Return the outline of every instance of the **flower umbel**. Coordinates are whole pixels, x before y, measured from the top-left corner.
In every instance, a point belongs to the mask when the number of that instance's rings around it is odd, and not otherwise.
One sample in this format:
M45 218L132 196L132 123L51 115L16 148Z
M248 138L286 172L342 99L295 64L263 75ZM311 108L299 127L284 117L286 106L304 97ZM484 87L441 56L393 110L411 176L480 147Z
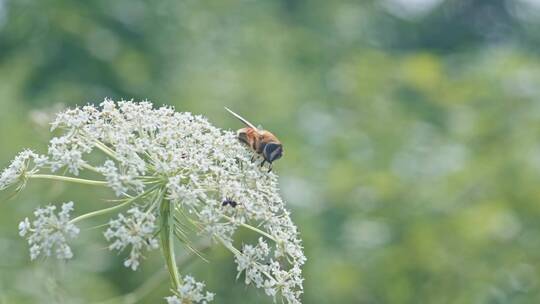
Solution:
M78 233L73 223L102 215L116 213L129 206L129 210L110 221L104 237L113 243L108 248L115 250L129 249L130 253L124 264L134 270L138 269L143 253L160 246L167 266L174 295L165 299L170 303L205 303L212 300L214 294L202 292L203 285L189 276L182 278L176 264L175 243L181 243L190 251L199 254L191 241L195 237L213 241L227 247L237 264L238 276L243 276L245 283L263 289L266 294L290 304L299 304L302 291L301 267L306 261L298 232L279 194L278 178L251 161L252 153L239 142L234 132L222 130L213 126L202 116L179 112L170 107L153 108L150 102L114 101L106 100L98 107L90 105L67 110L59 114L51 126L62 133L50 140L48 156L42 157L28 151L22 152L0 176L0 190L21 179L25 181L36 178L56 180L110 188L117 197L116 204L80 216L70 221L68 216L73 204L69 204L56 216L52 206L35 213L38 218L33 224L27 219L20 224L21 236L30 235L31 255L33 259L40 254L49 255L52 247L60 248L56 255L61 258L71 257L71 251L64 241ZM245 239L241 250L234 245L238 229L248 230L260 236L256 244L248 244ZM51 172L66 172L69 176L37 174L37 170L49 168ZM97 176L91 180L78 176ZM224 200L235 204L223 204Z
M165 298L168 304L179 304L190 303L205 304L213 300L214 294L210 292L204 292L205 284L200 282L194 281L196 280L192 277L188 275L183 278L183 285L176 290L174 296L170 296Z
M17 182L19 180L24 178L26 174L30 174L36 172L47 163L47 156L38 155L30 150L25 150L20 153L16 157L6 169L4 169L0 175L0 190L2 190ZM30 165L33 163L33 167Z
M70 213L73 209L73 202L63 203L60 213L55 214L56 206L50 205L43 208L38 208L34 213L36 219L30 223L30 219L26 218L19 224L19 234L27 239L30 249L30 256L32 261L41 255L47 256L51 256L53 251L58 259L69 259L73 257L72 251L67 242L68 239L76 237L80 231L74 224L70 223Z
M150 250L158 248L158 242L153 236L156 229L155 221L156 219L154 215L150 213L145 213L135 207L127 211L127 217L120 213L117 219L109 221L109 227L104 234L108 241L114 240L109 247L110 250L122 250L131 245L130 257L124 261L124 265L134 270L138 269L140 259L142 256L142 250Z

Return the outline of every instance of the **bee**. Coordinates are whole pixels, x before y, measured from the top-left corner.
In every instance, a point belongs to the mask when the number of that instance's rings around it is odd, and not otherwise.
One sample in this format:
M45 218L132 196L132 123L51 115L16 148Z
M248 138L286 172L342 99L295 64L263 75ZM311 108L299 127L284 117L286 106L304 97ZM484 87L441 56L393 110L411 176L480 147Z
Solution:
M247 126L236 131L239 141L249 146L252 151L263 157L263 161L261 163L261 168L267 161L269 164L268 173L272 171L272 162L282 157L283 153L283 147L281 143L275 135L268 131L264 130L258 128L242 117L226 107L224 108ZM253 162L255 156L252 159Z

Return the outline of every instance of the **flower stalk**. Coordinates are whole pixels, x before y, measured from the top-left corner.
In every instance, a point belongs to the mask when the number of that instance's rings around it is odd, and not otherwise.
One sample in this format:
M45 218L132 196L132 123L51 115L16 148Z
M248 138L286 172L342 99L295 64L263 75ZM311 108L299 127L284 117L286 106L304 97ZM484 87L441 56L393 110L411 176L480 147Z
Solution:
M43 174L27 174L26 177L30 179L46 179L59 181L63 181L76 183L88 185L99 186L107 186L107 182L105 181L88 180L88 179L77 178L64 176L55 175Z
M181 279L176 262L174 244L174 216L171 212L171 202L165 199L160 202L160 209L161 225L160 236L162 247L162 252L170 275L172 287L173 290L177 290L182 284Z
M155 186L149 190L138 195L125 200L124 202L112 207L102 209L82 215L71 220L70 223L75 223L80 221L86 219L105 214L110 213L117 210L122 208L132 203L137 200L146 196L154 192L157 187L158 186Z

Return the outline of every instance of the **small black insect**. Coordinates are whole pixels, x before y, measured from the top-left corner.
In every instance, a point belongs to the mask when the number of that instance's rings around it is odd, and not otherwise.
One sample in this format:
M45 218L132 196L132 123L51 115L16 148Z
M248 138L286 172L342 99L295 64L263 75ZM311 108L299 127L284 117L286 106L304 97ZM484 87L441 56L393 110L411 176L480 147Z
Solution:
M226 198L228 199L226 199L222 202L222 206L226 206L229 205L234 208L235 207L237 206L237 202L233 200Z

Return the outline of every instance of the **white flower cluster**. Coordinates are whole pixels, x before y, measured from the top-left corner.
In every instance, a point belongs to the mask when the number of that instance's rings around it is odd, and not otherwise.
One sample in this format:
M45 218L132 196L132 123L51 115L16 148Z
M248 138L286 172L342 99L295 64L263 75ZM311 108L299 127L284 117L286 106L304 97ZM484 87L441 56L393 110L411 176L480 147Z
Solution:
M288 270L282 269L279 261L274 259L269 259L270 251L270 247L263 238L259 238L259 242L256 246L250 245L244 245L241 252L237 253L235 258L237 263L238 277L245 271L245 283L249 284L253 282L257 288L264 288L266 294L270 296L275 297L278 292L290 303L301 303L298 299L301 294L303 280L299 264L294 264L292 268ZM278 254L279 250L274 252Z
M72 249L67 244L67 240L78 235L79 230L74 224L70 223L70 213L73 209L73 202L63 203L60 213L55 214L56 206L49 205L44 208L38 208L34 213L36 219L30 223L30 219L26 218L19 225L19 234L27 239L30 249L30 254L32 261L41 255L51 256L53 249L58 259L69 259L73 257Z
M124 250L126 247L131 246L131 250L128 258L124 261L124 265L131 268L132 270L136 270L140 263L139 261L142 256L143 249L150 250L158 248L158 241L153 237L156 230L155 222L156 218L153 214L140 211L136 206L127 211L128 215L119 214L117 219L109 221L109 227L104 234L108 241L114 240L109 247L110 250Z
M128 172L124 174L119 173L119 171L116 167L114 162L110 160L107 160L102 167L98 168L99 172L104 175L107 181L109 186L114 190L117 196L127 193L130 189L134 190L138 193L144 192L144 183L140 180L133 177L138 174L135 172ZM127 168L129 169L134 170L131 168Z
M111 189L125 202L137 199L141 209L134 209L112 221L105 235L112 243L109 248L121 250L131 245L130 257L126 261L126 266L137 269L142 250L155 248L158 244L153 238L155 229L155 211L165 202L170 205L171 217L166 221L175 232L188 222L197 228L201 234L221 243L234 254L239 273L245 275L245 282L263 289L270 296L280 296L288 303L299 303L302 290L301 267L306 261L297 230L279 194L278 179L274 173L269 173L251 160L252 152L239 142L234 132L222 130L211 125L204 117L187 113L176 112L170 107L153 108L150 102L115 101L106 100L98 107L89 105L84 107L66 110L58 115L52 125L52 129L60 129L64 131L62 135L51 140L47 159L36 161L38 156L22 156L9 172L0 178L0 189L26 168L25 162L31 157L37 163L46 162L53 172L64 168L73 175L78 175L83 169L101 175ZM263 237L256 245L245 244L241 252L233 246L233 242L236 231L240 229L249 229ZM99 152L105 159L97 157L85 160L85 155L93 151Z
M30 150L25 150L20 153L15 158L11 163L0 175L0 190L4 189L15 183L28 171L32 173L37 171L40 168L44 166L47 162L47 157L42 155L38 155ZM30 168L32 161L34 166Z
M168 304L180 304L191 303L206 304L214 299L214 294L208 291L204 293L205 284L197 281L192 277L188 275L184 277L182 286L176 290L176 295L165 298Z

